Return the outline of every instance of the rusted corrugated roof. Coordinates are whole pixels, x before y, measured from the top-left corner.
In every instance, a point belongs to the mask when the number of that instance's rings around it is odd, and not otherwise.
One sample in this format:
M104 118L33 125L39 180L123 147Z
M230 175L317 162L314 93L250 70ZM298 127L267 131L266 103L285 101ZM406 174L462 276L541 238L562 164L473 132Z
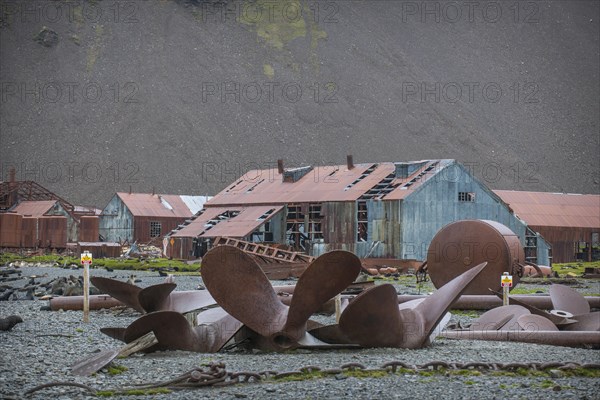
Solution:
M196 237L202 233L206 230L206 225L208 221L215 218L219 215L229 210L225 207L212 207L210 208L205 208L202 214L197 217L190 223L186 226L176 231L176 232L168 236L175 237Z
M57 200L42 200L38 201L22 201L10 211L26 216L38 217L42 217L52 209L57 202Z
M283 182L283 176L276 169L256 170L250 171L218 194L205 205L208 207L230 205L265 204L280 204L333 201L355 201L372 189L388 176L395 173L396 167L391 161L381 163L362 163L349 170L346 164L341 165L317 167L295 182ZM399 190L403 185L419 174L422 170L435 163L434 161L423 161L423 167L413 172L408 178L395 178L392 183L399 186L382 199L400 199L425 180L416 181L409 190ZM435 174L440 168L433 168L431 175ZM453 160L437 160L449 162Z
M514 213L531 226L575 227L580 228L596 228L600 230L600 195L565 194L559 193L535 192L500 190L493 190L497 195L514 210Z
M243 208L237 216L220 222L213 227L202 234L201 237L215 237L219 236L235 238L241 238L247 236L268 220L284 207L280 205L278 206L256 206ZM270 213L266 218L260 219L259 218L269 211Z
M186 218L190 217L194 214L183 199L178 195L153 194L137 193L127 193L119 192L117 194L134 216L149 217L173 217Z
M204 212L197 217L189 224L171 235L171 237L215 237L219 236L234 237L244 237L249 234L283 208L280 204L273 206L225 207L209 207L204 209ZM237 215L228 219L219 220L218 216L227 212L237 212ZM271 210L271 212L268 217L259 220L259 218ZM207 225L212 219L214 226L209 228Z

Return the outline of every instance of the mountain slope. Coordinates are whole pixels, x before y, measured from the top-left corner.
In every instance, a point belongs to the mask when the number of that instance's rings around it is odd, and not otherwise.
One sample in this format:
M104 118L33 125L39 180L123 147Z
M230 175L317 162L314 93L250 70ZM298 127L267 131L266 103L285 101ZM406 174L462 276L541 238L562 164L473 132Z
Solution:
M4 179L9 166L16 165L18 179L36 178L42 185L77 203L103 205L117 189L182 194L213 194L251 168L273 166L277 158L284 158L286 166L340 164L351 153L356 162L454 158L466 164L491 188L598 193L600 180L599 95L599 2L590 1L553 1L519 2L518 16L509 3L479 2L470 14L467 2L451 2L459 7L460 13L441 2L381 1L289 1L227 2L227 13L218 3L207 1L130 1L117 3L105 1L84 1L78 6L69 1L33 2L40 14L25 13L18 2L0 1L4 13L0 30L0 80L3 88L0 109L0 157ZM58 42L52 46L52 33L45 33L48 47L33 39L45 28L57 34ZM50 12L63 9L60 19ZM302 16L295 16L299 6L303 8Z

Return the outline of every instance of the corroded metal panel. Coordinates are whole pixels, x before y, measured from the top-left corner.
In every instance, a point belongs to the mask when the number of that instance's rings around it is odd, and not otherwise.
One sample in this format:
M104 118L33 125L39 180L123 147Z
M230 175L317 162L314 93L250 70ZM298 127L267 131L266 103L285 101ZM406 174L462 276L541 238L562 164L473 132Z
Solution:
M40 247L49 248L65 248L67 243L67 218L62 216L46 216L38 218L38 239Z
M118 196L114 195L102 212L100 219L99 233L102 235L105 241L116 242L122 242L126 240L133 241L133 217L125 205Z
M19 247L21 242L22 228L22 221L23 217L21 214L11 213L2 213L0 216L0 247Z
M31 248L38 246L38 218L32 217L28 217L24 216L22 220L22 226L21 235L22 233L21 245L22 247Z
M589 228L600 230L600 195L535 192L500 190L493 191L504 200L514 211L521 218L532 226L540 226L564 228L568 227L577 228Z
M78 238L80 242L95 242L99 240L99 225L100 219L96 216L81 216L80 219L79 233Z

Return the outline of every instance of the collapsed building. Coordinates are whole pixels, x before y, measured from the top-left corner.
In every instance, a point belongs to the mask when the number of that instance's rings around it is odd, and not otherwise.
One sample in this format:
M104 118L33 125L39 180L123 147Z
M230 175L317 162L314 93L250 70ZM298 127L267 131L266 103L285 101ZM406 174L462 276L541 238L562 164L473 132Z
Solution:
M361 258L426 260L429 245L436 232L450 222L467 219L484 219L499 222L517 234L526 252L526 260L540 264L550 264L550 245L511 210L501 197L476 178L460 163L451 159L425 160L408 162L354 163L350 155L345 165L284 169L283 160L279 160L277 169L252 170L229 185L204 205L203 209L168 235L165 242L166 255L175 258L192 259L203 255L218 237L238 238L250 242L282 244L315 257L336 249L351 251Z

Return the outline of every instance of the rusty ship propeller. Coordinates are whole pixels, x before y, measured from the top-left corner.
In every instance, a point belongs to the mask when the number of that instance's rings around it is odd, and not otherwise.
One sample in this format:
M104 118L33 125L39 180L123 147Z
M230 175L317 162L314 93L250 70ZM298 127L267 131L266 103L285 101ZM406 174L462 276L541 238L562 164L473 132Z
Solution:
M422 301L413 303L411 308L399 307L396 291L392 285L386 284L376 286L360 294L349 304L341 315L339 324L341 332L353 342L366 347L385 347L420 348L427 344L433 331L444 317L451 306L467 288L469 284L483 271L487 264L484 262L468 270L444 285L431 295Z
M289 308L281 302L268 279L254 259L236 247L230 246L218 246L207 253L204 257L202 267L202 275L204 283L213 297L221 307L261 337L258 343L275 350L280 350L297 347L326 346L323 342L319 341L307 332L307 321L323 304L338 294L354 281L361 269L361 262L354 254L344 251L333 251L322 255L313 261L298 280Z

